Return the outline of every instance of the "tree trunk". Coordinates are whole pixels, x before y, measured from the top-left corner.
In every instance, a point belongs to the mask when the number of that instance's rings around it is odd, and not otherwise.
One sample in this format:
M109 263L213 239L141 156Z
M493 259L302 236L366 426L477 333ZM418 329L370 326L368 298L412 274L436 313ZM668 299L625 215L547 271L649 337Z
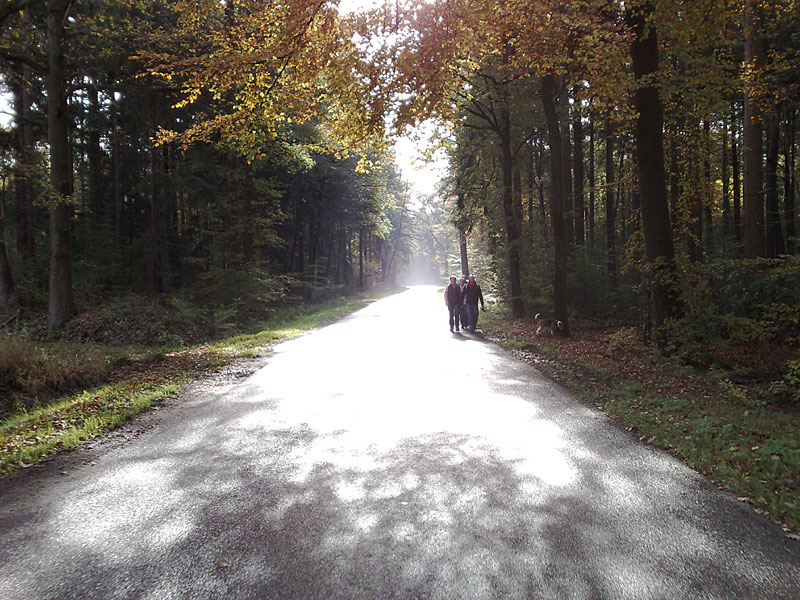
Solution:
M358 282L359 290L364 291L365 287L364 272L364 252L363 231L361 228L359 231L359 273Z
M737 242L741 242L742 238L741 199L741 187L740 166L738 136L739 136L737 123L738 119L735 109L733 109L731 117L732 130L731 135L731 156L732 176L733 198L733 221L735 238Z
M794 107L790 107L787 114L786 131L784 137L785 142L784 151L784 204L786 223L787 253L796 254L798 246L796 236L795 213L795 134L796 110Z
M386 279L395 284L393 266L397 250L399 246L402 235L402 228L405 218L405 212L401 212L399 221L396 230L396 234L394 242L392 245L392 251L391 256L388 262L387 269ZM466 278L468 273L464 273L463 269L466 264L466 256L462 254L462 272ZM466 254L466 241L462 247L462 252Z
M48 140L50 147L50 161L51 181L54 197L51 201L50 218L50 245L49 290L47 326L48 332L53 332L61 328L76 313L72 283L72 264L70 230L72 213L72 195L73 189L71 148L69 142L69 121L66 82L66 60L64 50L64 29L69 8L73 0L49 0L46 4L47 15L48 67L47 77Z
M783 235L778 194L778 184L777 179L779 147L779 125L780 111L775 115L769 116L767 122L766 189L766 231L765 250L766 256L773 258L786 253Z
M536 185L534 162L534 151L533 147L529 145L528 147L527 194L527 211L528 233L533 242L534 222L534 192Z
M547 211L545 203L543 161L544 150L541 141L536 144L536 157L535 164L537 176L538 200L542 230L542 238L545 243L549 240L549 233Z
M584 173L584 155L582 119L580 110L576 108L573 111L573 161L574 183L573 189L574 203L575 244L583 247L585 239Z
M517 318L524 316L524 305L522 296L520 266L520 245L521 237L520 224L516 217L516 212L514 208L513 179L513 166L511 144L511 135L510 114L507 104L503 104L500 109L500 130L498 131L501 145L501 152L503 187L503 210L506 233L509 270L509 281L511 289L511 301L512 315Z
M638 115L635 124L635 136L642 223L646 259L651 270L653 297L653 319L656 326L662 325L664 321L678 313L678 300L674 285L675 267L673 241L668 202L663 141L663 104L656 81L659 68L659 56L657 34L654 22L648 22L653 10L652 2L646 1L640 10L627 12L626 19L636 36L631 45L631 57L635 79L639 83L634 94L634 105Z
M111 134L112 154L112 183L113 189L112 193L113 199L113 244L115 249L119 248L120 240L120 224L121 196L119 155L120 151L118 117L119 110L115 101L112 106L112 130Z
M605 124L605 165L606 185L605 189L606 221L607 273L610 287L616 287L617 279L615 226L616 216L616 209L614 197L614 183L615 179L614 158L614 127L609 119Z
M460 190L457 194L457 205L459 221L458 234L459 232L459 243L460 255L461 271L463 276L466 277L469 275L469 268L467 250L467 237L465 228L462 221L465 213L465 199L463 194Z
M722 125L722 142L721 146L722 158L721 172L722 186L722 227L723 235L726 244L730 237L731 229L730 180L729 182L729 171L728 167L729 163L728 156L729 152L728 147L728 125L723 118Z
M703 178L700 172L700 168L695 159L687 165L689 216L689 222L687 228L687 238L688 254L691 261L698 264L703 263L703 207L704 187ZM701 152L701 148L699 128L699 124L692 120L689 126L691 131L690 138L694 143L692 149L697 157Z
M6 238L6 227L4 210L5 200L5 178L3 184L2 195L0 195L0 315L6 314L13 308L16 303L16 296L10 263L8 258Z
M569 110L565 108L561 134L562 146L562 166L564 213L564 218L568 243L570 253L572 253L575 243L574 207L572 191L572 178L571 149L569 119Z
M248 263L252 262L253 256L253 242L254 244L253 227L252 200L256 193L254 186L252 168L250 165L246 165L243 213L244 227L242 245L243 260Z
M595 245L595 141L594 114L590 111L589 118L589 191L588 222L589 246L593 249Z
M103 195L102 190L103 183L102 162L102 151L100 145L100 112L98 92L95 81L88 91L90 103L90 111L88 121L88 145L87 154L89 165L89 194L91 211L96 221L100 221L101 217Z
M744 251L746 259L765 256L764 178L762 130L763 129L760 111L754 104L755 91L751 83L744 94L744 146L743 150L744 168ZM760 32L761 24L759 0L746 0L745 13L745 62L757 75L763 66L764 60L764 45Z
M681 150L678 144L678 132L679 128L677 124L673 124L670 130L669 141L669 185L670 211L673 221L677 222L678 216L678 204L682 193L681 176Z
M542 89L541 97L547 126L550 149L551 191L550 205L555 254L554 297L555 318L561 320L564 324L563 334L569 335L568 300L568 265L569 245L564 217L563 192L563 175L562 168L563 164L561 132L557 108L555 102L555 75L550 74L542 77L541 83Z
M703 135L704 173L703 186L703 207L704 211L703 218L704 247L706 254L710 257L714 255L713 223L712 219L713 215L713 194L711 164L712 151L711 148L711 142L710 121L706 118L704 122Z
M17 249L23 258L30 259L34 257L36 253L34 196L33 181L36 165L33 129L31 117L31 70L29 66L22 63L19 67L15 85L13 86L15 98L15 109L18 150L19 154L15 163L15 172L14 176L16 197L17 229Z
M518 226L521 231L523 220L523 196L521 171L518 169L513 172L513 178L514 196L513 200L514 216ZM522 235L520 230L520 237Z
M150 289L151 293L158 294L163 292L162 260L160 224L161 220L160 216L161 192L159 169L159 152L155 142L150 143L150 190L151 194L150 213L150 238L151 268ZM157 130L156 99L152 95L149 99L150 134L153 139Z

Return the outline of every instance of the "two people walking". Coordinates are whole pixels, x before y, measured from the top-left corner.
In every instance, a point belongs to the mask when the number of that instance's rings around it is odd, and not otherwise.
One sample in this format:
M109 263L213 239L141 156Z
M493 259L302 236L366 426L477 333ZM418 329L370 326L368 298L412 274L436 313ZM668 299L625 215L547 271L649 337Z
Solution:
M485 312L485 305L481 289L472 275L467 279L463 277L459 283L454 276L450 278L450 283L445 290L444 298L449 312L449 321L450 331L458 331L462 328L474 332L476 328L478 319L478 303Z

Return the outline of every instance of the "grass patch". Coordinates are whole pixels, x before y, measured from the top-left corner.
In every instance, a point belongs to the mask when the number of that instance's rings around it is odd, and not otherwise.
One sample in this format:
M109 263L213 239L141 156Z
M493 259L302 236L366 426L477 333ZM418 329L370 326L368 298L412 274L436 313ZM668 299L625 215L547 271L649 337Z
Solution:
M511 320L507 315L499 314L483 320L483 327L491 339L516 353L602 409L646 442L666 449L740 499L753 505L758 512L767 513L789 530L800 532L800 408L796 403L777 401L768 383L745 385L732 382L724 372L699 370L664 359L654 348L643 344L626 330L572 326L572 338L536 336L529 322Z
M10 346L0 345L8 363L0 363L0 374L34 373L37 366L44 368L43 382L58 380L63 387L105 380L101 385L81 390L28 410L23 407L0 422L0 478L33 465L60 451L69 449L119 426L157 401L177 394L187 382L240 358L254 356L269 345L299 336L309 329L325 324L394 292L387 292L352 298L338 298L302 311L297 309L278 312L272 320L249 332L204 344L175 348L140 348L136 350L92 344L14 341ZM21 359L12 362L13 352Z

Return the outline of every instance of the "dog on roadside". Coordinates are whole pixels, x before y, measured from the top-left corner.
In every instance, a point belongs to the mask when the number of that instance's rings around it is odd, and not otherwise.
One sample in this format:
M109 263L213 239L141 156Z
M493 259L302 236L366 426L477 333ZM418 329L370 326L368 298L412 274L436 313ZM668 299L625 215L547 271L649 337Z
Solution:
M537 313L534 319L534 326L536 331L536 335L539 336L542 332L549 331L550 335L553 336L556 330L564 330L564 323L560 320L548 318L542 318L541 313Z

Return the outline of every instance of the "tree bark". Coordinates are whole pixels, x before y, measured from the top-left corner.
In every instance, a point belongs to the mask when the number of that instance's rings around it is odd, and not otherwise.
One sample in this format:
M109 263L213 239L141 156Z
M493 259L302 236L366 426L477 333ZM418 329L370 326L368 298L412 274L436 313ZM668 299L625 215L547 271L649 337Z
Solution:
M677 142L679 128L677 124L673 124L670 129L669 142L669 185L670 211L673 221L676 221L678 216L678 204L682 193L680 155L681 151Z
M588 218L588 224L589 246L593 249L595 245L595 139L594 114L590 111L589 118L589 195Z
M572 167L569 116L569 109L564 109L564 116L561 135L562 145L562 169L563 185L564 217L565 224L570 253L572 252L575 244L574 206L572 184Z
M536 147L536 156L535 163L537 182L538 201L542 231L542 238L543 242L549 241L549 231L544 189L544 175L543 158L544 152L542 142L537 142Z
M705 251L708 256L713 256L714 252L713 213L713 194L711 164L712 151L711 148L711 142L710 121L706 118L704 122L703 135L704 171L703 188L703 228L704 238L703 243Z
M795 134L796 112L795 107L790 107L787 116L787 130L784 136L785 143L784 150L784 205L786 221L787 253L796 254L798 246L796 237L795 210Z
M739 136L737 122L738 118L735 110L733 110L731 117L732 130L731 135L731 156L732 176L733 198L733 222L735 238L737 242L741 242L742 238L741 199L741 187L740 166L738 136Z
M582 116L580 111L576 107L573 111L573 162L574 184L573 188L574 204L575 244L579 246L583 246L585 241L585 213L584 190L584 154Z
M112 106L112 130L111 134L112 168L112 174L113 230L113 244L115 249L119 248L120 240L120 226L121 194L119 156L120 150L118 116L119 109L115 101Z
M256 193L253 181L253 171L251 165L245 165L246 173L245 179L244 200L243 211L244 227L242 245L243 260L248 263L252 262L253 256L253 246L254 242L253 225L252 200Z
M767 257L775 258L786 253L783 235L778 194L778 180L779 130L779 111L777 115L772 115L768 118L766 135L767 139L766 172L766 228L765 253Z
M722 124L721 165L722 193L722 230L726 243L730 236L732 223L731 218L730 187L729 174L728 125L723 118Z
M64 30L68 12L73 0L50 0L46 2L47 18L48 71L46 76L51 182L54 195L50 212L50 243L49 290L47 328L49 333L58 330L76 313L72 281L72 263L70 229L73 211L72 204L73 181L72 174L72 158L69 140L69 121L66 82L66 59L64 49Z
M469 267L467 249L467 237L465 228L462 222L465 211L465 200L464 195L460 190L457 194L457 206L459 217L459 228L458 226L461 271L463 276L466 277L469 275Z
M765 239L763 143L762 139L763 131L761 112L755 104L755 91L752 85L744 92L744 138L743 142L744 176L744 251L746 259L765 256ZM759 0L746 0L745 13L745 61L757 74L764 65L764 45L760 31L761 25Z
M96 222L101 220L103 193L102 152L100 144L100 112L98 91L95 83L88 90L90 105L90 110L88 122L88 147L87 151L89 166L90 207Z
M688 183L689 221L687 229L687 240L688 254L691 261L698 264L702 263L704 251L703 240L703 212L704 184L699 165L694 159L687 166ZM700 153L700 143L699 124L693 120L689 126L691 130L691 135L695 144L692 148L696 155Z
M365 287L364 268L364 253L363 230L359 228L359 272L358 283L360 291L364 291Z
M653 75L659 72L659 53L656 26L650 19L653 9L653 3L647 0L639 11L627 9L626 20L633 30L635 36L630 49L634 76L638 84L634 96L634 103L637 113L635 124L635 136L642 223L645 245L645 256L651 271L653 295L653 318L655 325L659 326L678 313L678 300L673 281L676 269L665 172L663 120L663 103Z
M509 281L511 289L511 301L512 315L517 318L524 316L524 305L522 295L520 267L520 252L521 230L514 206L513 181L513 164L511 144L511 135L510 112L507 104L503 103L500 109L499 122L500 126L499 135L501 146L501 153L503 185L503 210L506 233L509 270Z
M17 71L16 83L13 87L15 99L15 110L18 151L15 167L14 182L15 180L17 224L17 249L23 258L30 259L36 255L34 195L33 180L36 169L36 163L33 130L31 115L32 102L31 97L31 68L26 64L21 64Z
M150 216L150 250L151 254L150 291L155 294L163 294L162 257L160 224L161 222L160 212L162 198L161 194L160 177L159 152L155 142L151 140L150 147L150 191L151 195ZM156 100L151 93L149 104L150 136L154 138L157 128Z
M555 75L551 74L542 77L541 84L542 91L541 96L548 132L548 138L550 149L551 193L550 204L555 256L554 293L555 318L561 320L564 324L563 334L569 335L568 301L568 290L567 286L569 245L564 217L562 164L563 166L561 131L555 99Z
M10 263L8 258L6 238L6 227L4 210L5 200L5 181L4 179L2 194L0 197L0 316L7 313L16 305L16 293Z
M616 287L617 280L615 231L616 225L616 209L614 195L615 170L614 165L614 127L609 119L605 124L605 169L606 181L605 192L606 214L606 240L607 256L606 267L610 287Z

